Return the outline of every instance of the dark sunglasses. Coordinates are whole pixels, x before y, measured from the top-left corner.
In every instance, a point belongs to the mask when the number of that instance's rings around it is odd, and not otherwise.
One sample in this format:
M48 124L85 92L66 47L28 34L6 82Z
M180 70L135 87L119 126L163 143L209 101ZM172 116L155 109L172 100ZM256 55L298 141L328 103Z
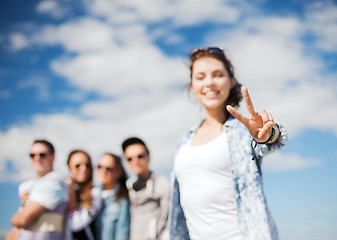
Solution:
M89 168L87 169L91 168L91 165L88 163L84 164L76 164L75 167L76 169L80 168L81 165L83 165L87 168Z
M199 48L195 49L191 52L190 57L191 62L192 62L199 58L202 52L207 52L211 54L222 56L224 56L224 54L223 49L216 47L210 47L206 48Z
M29 155L32 160L36 155L40 157L40 158L44 158L49 154L47 153L30 153Z
M116 170L116 168L114 167L104 167L99 164L97 165L97 169L104 169L109 172L112 172Z
M134 157L127 158L128 163L129 162L132 161L133 158L144 159L145 158L147 154L140 154L142 155L138 155Z

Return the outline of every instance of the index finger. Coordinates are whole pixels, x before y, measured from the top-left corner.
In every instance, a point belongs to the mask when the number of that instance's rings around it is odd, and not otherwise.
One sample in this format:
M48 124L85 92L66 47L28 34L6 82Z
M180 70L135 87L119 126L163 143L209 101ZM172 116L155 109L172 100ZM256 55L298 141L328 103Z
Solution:
M227 111L231 114L239 121L246 126L247 126L248 121L248 117L247 119L243 114L240 113L236 110L230 105L227 105L226 107Z
M243 95L245 100L246 106L249 114L251 115L255 114L255 111L254 106L250 97L249 92L248 94L248 89L245 87L243 87L242 90Z

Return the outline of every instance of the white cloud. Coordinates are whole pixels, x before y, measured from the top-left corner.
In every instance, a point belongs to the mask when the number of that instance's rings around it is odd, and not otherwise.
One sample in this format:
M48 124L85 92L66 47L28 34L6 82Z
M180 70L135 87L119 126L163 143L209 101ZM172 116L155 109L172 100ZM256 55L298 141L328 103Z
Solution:
M80 115L70 114L36 115L34 116L31 124L13 128L5 132L0 132L0 141L2 149L16 149L16 151L0 151L0 169L5 169L0 173L0 181L8 180L19 181L35 176L31 169L28 154L31 144L35 138L44 138L48 139L55 145L56 153L55 168L64 174L67 174L66 163L67 154L74 148L82 148L88 151L95 164L101 154L107 151L115 152L120 155L121 151L120 144L124 138L135 135L143 138L148 144L151 151L151 166L155 169L162 169L168 177L171 170L177 140L184 131L188 130L189 126L198 118L198 111L184 98L175 95L168 101L159 105L154 104L155 98L152 104L142 108L120 111L120 102L113 102L104 110L112 112L116 117L110 118L109 114L94 118L85 119ZM7 172L5 166L8 160L12 161L18 172ZM129 104L132 104L135 99L131 99ZM143 98L148 97L144 93Z
M181 35L171 32L174 27L193 25L208 21L220 23L233 23L239 18L239 11L229 2L225 2L218 0L192 2L189 0L172 2L167 0L156 1L146 0L148 3L130 0L128 1L111 1L101 0L99 1L89 1L88 10L96 16L105 16L109 19L107 22L96 20L94 16L88 16L78 20L67 22L58 26L44 26L31 36L22 34L13 36L13 42L12 46L17 50L27 47L32 44L52 45L59 44L69 51L84 52L109 49L113 49L124 44L150 44L151 38L156 37L155 33L163 29L169 30L165 36L166 43L174 43L182 41ZM39 12L56 14L62 10L57 1L48 0L40 3L37 8ZM147 23L159 23L163 20L162 24L149 30Z
M304 130L308 128L314 128L324 130L333 130L336 136L337 134L337 125L335 120L337 116L337 110L336 87L331 87L313 84L306 82L301 83L301 84L293 86L286 91L276 93L275 98L282 100L277 102L277 101L273 103L273 107L280 116L283 116L284 122L290 134L294 136L301 133Z
M304 158L301 156L294 153L285 153L277 152L265 157L263 161L263 170L267 171L282 172L280 171L298 170L313 167L318 167L323 165L324 163L322 159L310 158Z
M0 181L19 181L31 178L35 176L35 174L31 172L25 170L30 169L30 160L28 155L30 146L28 145L32 140L30 134L31 132L25 127L13 127L4 133L0 132L0 145L3 150L1 151L0 156ZM12 172L7 170L5 166L8 161L12 162L13 167L17 169L17 172ZM4 151L9 149L13 149L13 151ZM5 137L10 136L8 140Z
M157 48L143 45L139 47L128 46L124 48L115 49L111 51L83 54L71 59L59 59L54 61L51 66L54 71L58 74L65 77L76 86L88 90L93 90L105 95L117 95L119 96L123 94L141 90L155 92L163 90L180 83L186 71L181 59L169 59L161 52Z
M139 21L143 21L150 22L159 21L166 18L168 14L169 5L167 0L149 1L151 0L139 1L132 0L128 1L124 1L118 0L117 1L101 0L97 1L95 0L90 2L88 6L88 10L97 15L107 17L108 21L115 23L123 24L131 23Z
M329 52L337 52L336 45L337 47L337 37L336 39L337 33L337 8L334 4L325 2L317 2L313 5L308 7L308 11L306 12L307 24L307 28L310 34L314 35L316 39L314 40L316 48Z
M51 25L43 27L41 30L34 34L31 38L33 43L44 45L58 45L62 46L66 50L72 52L89 52L108 49L115 47L115 34L110 26L102 22L89 18L84 18L71 22L65 23L59 26L53 26Z
M59 1L49 0L45 0L43 1L42 1L37 5L36 10L39 13L48 14L48 15L56 18L60 18L64 16L67 12L67 11L64 7L60 6L60 2Z
M175 1L176 5L173 6L174 11L172 16L173 20L177 26L195 25L203 22L210 21L216 23L233 23L237 21L240 16L239 9L231 5L233 5L231 1L213 0L206 1L200 0L184 0L182 1Z
M9 35L9 42L11 49L16 50L20 50L27 47L29 44L29 42L25 36L26 35L24 35L20 33L14 33Z
M234 66L236 70L243 82L252 83L262 86L273 87L277 89L281 89L289 84L289 82L298 81L304 78L310 77L312 72L316 72L321 66L321 62L316 59L308 58L305 54L305 46L301 39L301 24L298 20L291 18L282 18L266 17L268 18L249 19L239 28L232 30L224 30L211 35L207 40L209 42L215 42L221 46L226 46L225 50L229 50L229 56L233 61Z
M18 87L23 89L32 88L36 90L36 95L35 95L38 100L45 100L49 99L50 96L49 83L47 79L40 77L30 77L32 78L22 80L18 83Z
M182 0L176 1L164 0L150 1L152 0L139 1L135 0L123 1L96 0L89 3L88 9L94 14L107 17L109 22L124 24L135 22L154 23L162 22L166 20L170 19L175 26L180 26L195 25L207 21L211 21L219 23L232 23L238 20L239 16L239 12L231 1L211 0L207 1L199 0Z

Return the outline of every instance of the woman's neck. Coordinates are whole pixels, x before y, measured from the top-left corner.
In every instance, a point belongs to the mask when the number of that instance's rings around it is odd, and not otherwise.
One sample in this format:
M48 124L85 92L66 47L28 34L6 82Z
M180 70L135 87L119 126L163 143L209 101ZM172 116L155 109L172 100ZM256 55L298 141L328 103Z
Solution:
M223 125L223 124L227 119L227 117L223 111L218 111L218 110L216 111L207 111L206 114L205 122L206 124L211 126L212 125L216 125L220 124Z
M220 114L219 111L215 112L213 112L214 114L208 111L206 115L206 118L196 130L195 134L191 141L191 144L195 146L203 144L208 142L217 137L223 130L223 123L224 123L226 119L224 115L224 113Z

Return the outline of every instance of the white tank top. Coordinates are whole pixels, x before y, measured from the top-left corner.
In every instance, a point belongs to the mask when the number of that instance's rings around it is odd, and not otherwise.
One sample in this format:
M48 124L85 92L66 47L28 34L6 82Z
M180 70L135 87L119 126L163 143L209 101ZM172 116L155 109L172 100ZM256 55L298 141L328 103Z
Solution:
M214 240L237 240L241 239L238 222L237 213L237 209L234 197L234 193L233 182L231 174L227 138L224 131L219 136L204 144L196 146L192 146L190 141L183 145L178 152L175 159L174 170L176 176L179 183L181 204L184 212L191 239L196 240L203 240L207 239Z

